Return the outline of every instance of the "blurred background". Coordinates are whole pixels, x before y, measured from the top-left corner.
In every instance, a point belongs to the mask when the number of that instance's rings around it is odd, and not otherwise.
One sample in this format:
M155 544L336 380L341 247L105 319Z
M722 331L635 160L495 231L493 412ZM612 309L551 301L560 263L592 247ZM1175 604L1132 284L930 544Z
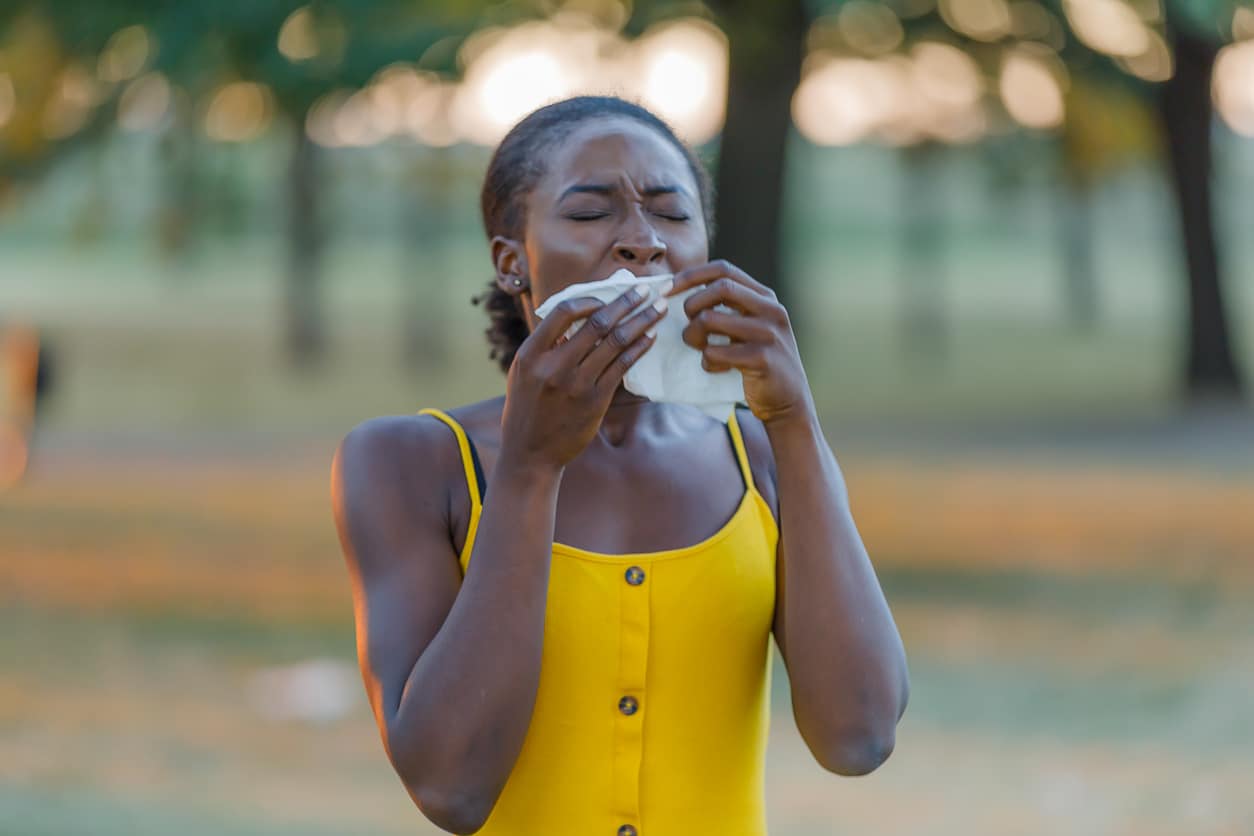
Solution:
M497 396L505 382L487 355L485 312L470 303L492 274L477 214L478 186L494 141L534 106L578 92L614 92L646 103L695 144L716 174L720 228L713 250L775 287L793 314L810 380L909 653L914 691L893 758L869 778L837 779L814 764L792 725L783 666L778 664L767 784L772 834L1254 834L1254 425L1247 401L1254 341L1254 7L1226 0L547 0L272 0L164 1L8 0L0 8L0 689L0 834L432 834L388 767L356 673L349 589L328 506L328 469L336 441L360 419Z

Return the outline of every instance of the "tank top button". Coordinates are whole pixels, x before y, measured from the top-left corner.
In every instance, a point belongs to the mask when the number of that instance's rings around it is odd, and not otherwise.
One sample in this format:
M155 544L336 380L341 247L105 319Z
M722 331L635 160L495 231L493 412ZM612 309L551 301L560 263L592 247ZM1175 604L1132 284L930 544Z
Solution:
M638 701L633 697L629 696L625 696L620 699L618 706L621 713L628 716L634 715L638 709Z
M643 584L645 577L645 573L639 566L632 566L626 570L625 576L628 584L635 586Z
M624 824L617 830L617 836L638 836L638 832L636 828L629 824Z

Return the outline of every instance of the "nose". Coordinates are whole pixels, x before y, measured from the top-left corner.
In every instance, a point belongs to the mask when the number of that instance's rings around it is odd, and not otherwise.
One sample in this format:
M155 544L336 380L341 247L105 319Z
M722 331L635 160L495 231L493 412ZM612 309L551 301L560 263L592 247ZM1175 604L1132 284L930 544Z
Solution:
M658 236L654 227L637 211L632 211L628 222L624 224L614 247L615 257L624 263L646 265L662 261L667 252L667 244Z

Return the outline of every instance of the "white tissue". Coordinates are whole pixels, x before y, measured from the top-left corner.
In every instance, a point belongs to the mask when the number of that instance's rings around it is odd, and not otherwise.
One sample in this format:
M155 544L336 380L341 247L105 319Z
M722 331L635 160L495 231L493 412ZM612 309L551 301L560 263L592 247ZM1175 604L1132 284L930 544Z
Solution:
M667 299L670 306L658 324L655 344L626 372L623 383L626 390L655 402L681 403L695 406L717 420L726 422L735 404L744 400L743 379L739 370L711 373L701 367L701 352L683 342L681 333L689 321L683 309L683 300L701 288L695 287ZM536 310L537 317L544 318L561 302L575 297L593 297L608 303L630 288L643 284L648 288L648 296L640 307L651 303L670 286L672 275L638 277L625 269L620 269L606 279L572 285L545 300ZM713 334L708 341L713 344L724 344L730 341L725 335ZM583 324L581 319L566 333L573 334ZM730 311L725 305L716 309Z

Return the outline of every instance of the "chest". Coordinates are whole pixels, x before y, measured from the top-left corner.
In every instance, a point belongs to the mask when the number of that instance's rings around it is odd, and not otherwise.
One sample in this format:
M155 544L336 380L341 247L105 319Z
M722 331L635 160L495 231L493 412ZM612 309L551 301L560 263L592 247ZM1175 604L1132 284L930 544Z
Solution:
M714 433L697 444L658 449L647 456L614 456L580 455L566 467L559 491L554 524L554 542L590 552L614 555L667 551L696 545L721 532L749 496L730 438ZM500 449L491 439L475 444L487 489Z

